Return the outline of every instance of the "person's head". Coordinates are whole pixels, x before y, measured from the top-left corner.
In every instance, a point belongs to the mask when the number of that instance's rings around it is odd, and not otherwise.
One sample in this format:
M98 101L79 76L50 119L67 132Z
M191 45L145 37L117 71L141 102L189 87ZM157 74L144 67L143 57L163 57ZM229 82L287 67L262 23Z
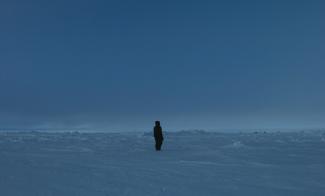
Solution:
M158 126L160 126L160 121L155 121L155 125Z

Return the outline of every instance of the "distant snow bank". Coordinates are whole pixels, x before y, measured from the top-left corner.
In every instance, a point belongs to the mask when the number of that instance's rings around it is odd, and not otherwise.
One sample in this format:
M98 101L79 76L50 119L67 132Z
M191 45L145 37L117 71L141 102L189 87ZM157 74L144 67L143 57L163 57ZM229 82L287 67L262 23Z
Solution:
M278 129L263 128L259 129L195 129L175 130L171 131L167 129L166 133L171 134L187 135L190 134L206 134L225 133L229 133L233 134L240 133L283 133L295 132L306 133L323 133L325 132L325 128L293 129ZM0 129L0 134L3 133L23 133L27 132L32 133L106 133L119 134L124 133L128 134L129 133L147 133L145 134L151 133L151 129L150 131L142 131L136 130L132 131L128 130L103 130L81 129Z

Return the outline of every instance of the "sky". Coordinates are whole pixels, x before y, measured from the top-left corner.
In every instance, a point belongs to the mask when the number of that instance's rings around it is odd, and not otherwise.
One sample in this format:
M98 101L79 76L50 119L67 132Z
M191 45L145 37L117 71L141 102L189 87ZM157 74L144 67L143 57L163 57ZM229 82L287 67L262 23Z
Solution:
M155 120L160 120L163 127L168 130L190 129L285 128L311 128L325 127L325 35L325 2L320 0L310 1L296 1L276 0L272 1L256 0L184 1L180 0L144 1L69 0L45 1L1 0L0 8L0 128L24 129L82 129L116 131L151 130Z

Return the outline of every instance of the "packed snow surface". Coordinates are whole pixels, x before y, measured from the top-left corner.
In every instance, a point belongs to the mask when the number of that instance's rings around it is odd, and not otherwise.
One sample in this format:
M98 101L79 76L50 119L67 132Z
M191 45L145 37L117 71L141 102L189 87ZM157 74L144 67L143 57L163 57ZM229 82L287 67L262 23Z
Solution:
M283 133L279 132L267 133L215 133L199 131L166 133L162 151L158 152L154 151L154 141L151 133L80 133L76 132L66 133L20 132L0 132L0 196L7 196L150 196L160 195L165 196L213 196L243 195L252 196L325 196L325 132L301 132Z

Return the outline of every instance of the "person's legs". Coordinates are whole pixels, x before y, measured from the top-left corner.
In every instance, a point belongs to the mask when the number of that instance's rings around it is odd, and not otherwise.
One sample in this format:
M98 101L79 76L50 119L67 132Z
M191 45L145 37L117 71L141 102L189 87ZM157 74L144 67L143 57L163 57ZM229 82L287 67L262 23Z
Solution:
M161 149L162 144L163 140L157 139L155 139L155 147L157 151L160 151Z
M162 140L159 140L158 143L158 149L160 152L162 144Z
M155 147L156 151L158 151L160 147L159 146L159 140L156 139L155 142Z

